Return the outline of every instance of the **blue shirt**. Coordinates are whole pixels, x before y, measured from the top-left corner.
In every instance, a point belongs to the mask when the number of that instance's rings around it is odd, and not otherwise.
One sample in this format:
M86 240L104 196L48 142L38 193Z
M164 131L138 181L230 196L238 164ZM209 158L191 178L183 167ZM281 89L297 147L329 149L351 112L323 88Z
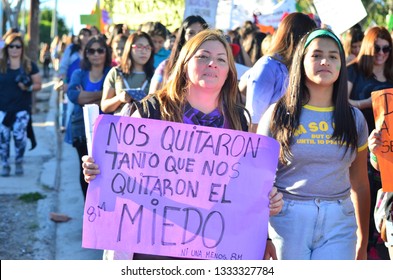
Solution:
M171 52L170 50L166 50L165 48L161 48L158 53L154 54L154 68L157 68L160 63L169 57Z
M250 113L252 118L252 123L258 124L262 116L270 105L278 101L284 94L288 85L288 70L285 64L274 58L269 56L262 56L248 72L246 102L246 107Z
M91 82L89 78L89 71L80 69L75 70L72 75L68 90L67 95L69 99L74 105L72 114L74 117L78 116L83 115L83 110L82 106L78 103L78 99L81 91L77 88L80 86L86 91L92 92L97 91L102 91L105 78L111 67L104 69L104 74L100 81L96 82ZM65 142L72 144L71 127L71 123L69 120L67 127L65 137Z

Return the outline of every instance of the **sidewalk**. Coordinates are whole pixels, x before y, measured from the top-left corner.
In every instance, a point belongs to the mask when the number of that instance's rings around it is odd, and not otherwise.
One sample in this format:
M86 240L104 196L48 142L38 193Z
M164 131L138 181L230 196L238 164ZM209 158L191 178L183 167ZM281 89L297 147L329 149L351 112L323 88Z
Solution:
M0 196L9 195L16 196L38 192L46 197L37 201L36 213L30 215L18 214L16 227L24 228L29 234L29 240L19 239L19 231L2 232L3 238L10 239L10 234L20 245L15 250L21 251L21 248L30 247L32 252L17 254L23 259L55 260L95 260L102 259L102 250L85 249L81 247L82 237L83 196L79 182L79 165L76 150L70 145L63 141L64 134L59 133L57 122L58 115L57 92L53 91L53 82L45 79L41 91L37 93L37 104L38 112L32 116L33 126L37 141L37 147L30 151L30 140L28 143L24 160L24 176L14 176L14 161L13 142L11 142L11 177L0 177ZM62 213L70 217L69 221L61 223L53 222L50 218L50 212ZM11 209L10 213L2 211L0 216L4 220L10 220L6 215L14 217L18 212L12 209L12 205L6 205Z

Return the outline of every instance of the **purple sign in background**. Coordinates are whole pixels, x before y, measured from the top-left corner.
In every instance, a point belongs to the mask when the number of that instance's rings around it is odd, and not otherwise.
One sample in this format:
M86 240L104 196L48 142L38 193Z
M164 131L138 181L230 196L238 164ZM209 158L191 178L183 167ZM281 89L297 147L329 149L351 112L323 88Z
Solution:
M272 187L278 160L279 144L274 139L255 134L232 130L206 127L162 121L105 115L100 115L95 123L93 142L93 157L100 167L101 173L89 186L84 213L83 236L82 247L104 249L188 258L207 259L262 259L266 243L269 213L268 202L268 194Z

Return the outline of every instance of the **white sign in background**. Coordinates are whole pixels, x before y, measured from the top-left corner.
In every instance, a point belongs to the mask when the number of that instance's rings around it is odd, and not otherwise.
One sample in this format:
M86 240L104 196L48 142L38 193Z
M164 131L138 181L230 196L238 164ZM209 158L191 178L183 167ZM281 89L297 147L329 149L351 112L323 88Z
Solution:
M218 0L186 0L185 3L185 9L183 19L184 19L191 15L198 15L202 17L208 24L210 28L214 27L216 23L216 17Z
M365 9L361 0L344 0L346 1L338 0L314 0L314 4L322 23L328 25L333 31L337 35L339 35L347 30L367 16L367 13Z
M254 21L253 13L259 14L268 18L272 15L277 13L277 9L281 9L281 7L288 6L287 2L294 2L294 0L285 0L278 2L275 0L219 0L218 3L217 13L215 21L216 21L216 28L223 30L233 29L242 25L246 21ZM276 27L281 17L283 12L287 12L289 10L285 10L280 12L280 14L275 22L274 27ZM259 22L264 25L270 25L263 22L265 18ZM292 10L291 8L291 12L295 11L295 3Z
M284 13L289 13L296 12L296 1L294 0L284 0L269 9L265 9L261 10L259 17L258 15L258 20L260 24L268 26L272 26L275 28L277 28L281 20Z

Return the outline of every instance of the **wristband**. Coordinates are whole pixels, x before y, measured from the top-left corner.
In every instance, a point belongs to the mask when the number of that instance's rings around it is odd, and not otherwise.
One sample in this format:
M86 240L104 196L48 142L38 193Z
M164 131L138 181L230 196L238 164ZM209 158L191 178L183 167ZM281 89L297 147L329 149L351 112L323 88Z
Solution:
M30 85L28 89L28 91L32 92L33 90L33 85Z
M370 157L374 162L378 163L378 161L376 155L372 153L370 153Z

